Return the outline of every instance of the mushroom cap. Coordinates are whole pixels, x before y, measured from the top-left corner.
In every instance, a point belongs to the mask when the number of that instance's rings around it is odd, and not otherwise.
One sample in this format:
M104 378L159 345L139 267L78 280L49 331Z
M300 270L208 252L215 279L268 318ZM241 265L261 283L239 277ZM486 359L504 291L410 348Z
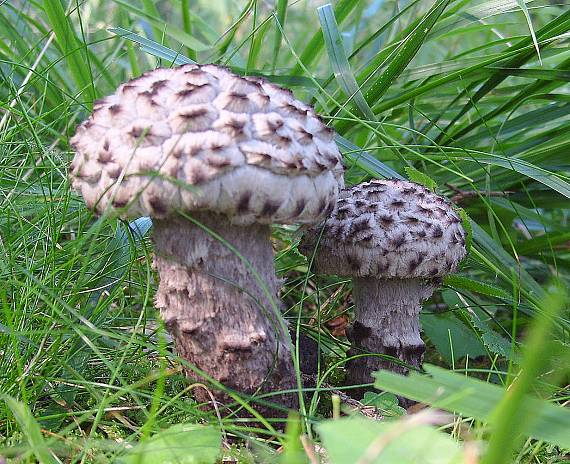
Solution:
M306 231L301 242L300 251L310 257L317 242L318 246L315 257L315 265L318 272L343 276L390 278L433 278L452 273L466 254L465 233L459 217L448 200L415 183L397 180L376 180L341 190L337 204L332 214L320 225L311 228Z
M174 68L158 68L119 86L115 93L96 102L91 116L77 128L70 144L76 153L70 168L72 188L81 193L88 207L99 213L106 211L124 218L146 215L164 218L178 211L207 210L227 215L232 223L243 225L254 223L290 223L313 224L323 220L332 210L343 182L343 169L340 153L333 139L334 132L322 122L312 108L295 99L290 91L256 77L242 77L216 65L186 65Z

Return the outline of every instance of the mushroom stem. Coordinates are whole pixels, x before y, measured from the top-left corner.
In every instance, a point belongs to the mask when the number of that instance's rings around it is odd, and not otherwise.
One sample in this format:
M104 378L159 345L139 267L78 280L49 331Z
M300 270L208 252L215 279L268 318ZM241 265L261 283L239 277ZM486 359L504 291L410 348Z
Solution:
M241 258L225 244L191 221L183 218L154 221L153 240L155 244L156 264L160 278L156 301L168 329L173 336L178 354L214 379L231 389L247 394L270 392L295 388L295 378L288 337L279 312L277 295L279 286L275 273L269 226L258 224L239 226L231 224L225 216L208 213L192 214L195 220L210 229L237 250ZM287 407L296 407L296 394L273 396L269 400ZM196 389L197 400L209 401L207 394ZM222 392L214 392L218 400L227 402L229 397ZM251 268L263 279L264 290ZM192 371L188 371L189 377L199 377Z
M371 277L353 278L353 283L356 319L349 332L349 337L353 345L348 355L368 353L385 354L416 367L421 367L425 346L420 336L419 314L421 310L421 302L430 297L434 289L431 284L421 279L378 279ZM385 358L374 356L364 356L348 362L348 383L352 385L372 383L374 378L370 374L381 369L387 369L394 372L406 374L408 369ZM359 389L354 393L361 396L366 389Z

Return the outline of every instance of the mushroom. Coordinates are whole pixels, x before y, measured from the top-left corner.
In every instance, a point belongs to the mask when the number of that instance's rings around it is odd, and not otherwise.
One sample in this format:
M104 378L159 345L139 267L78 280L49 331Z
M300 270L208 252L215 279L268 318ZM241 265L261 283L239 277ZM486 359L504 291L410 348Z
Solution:
M317 272L352 277L355 307L355 320L348 334L353 346L349 354L373 353L384 354L417 368L421 366L425 346L420 336L419 316L422 301L430 297L440 283L442 276L454 272L458 264L466 255L465 234L459 217L454 211L449 201L418 184L397 180L376 180L341 190L335 211L323 224L309 229L303 236L300 249L306 256L311 256L317 246L314 262ZM382 368L402 373L408 373L404 365L376 356L364 356L348 361L348 382L353 385L373 382L371 373ZM355 393L361 395L363 388Z
M277 302L279 282L275 274L270 224L316 224L331 213L343 182L343 165L331 131L309 107L296 100L289 91L256 77L241 77L217 65L185 65L180 67L154 70L119 86L115 93L95 103L93 114L78 127L70 143L76 153L70 168L72 186L96 213L114 215L124 219L147 215L153 218L154 227L155 263L160 279L156 297L156 304L181 356L209 376L229 388L248 394L296 388L296 383L288 338ZM295 394L276 398L286 406L295 406ZM210 400L206 393L197 393L199 400ZM218 392L217 397L223 401L228 396Z

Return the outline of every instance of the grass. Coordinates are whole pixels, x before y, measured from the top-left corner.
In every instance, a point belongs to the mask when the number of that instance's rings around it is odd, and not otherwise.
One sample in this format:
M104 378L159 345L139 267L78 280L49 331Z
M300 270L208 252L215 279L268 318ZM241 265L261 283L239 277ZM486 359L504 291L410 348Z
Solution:
M282 296L291 325L320 341L319 390L309 393L299 420L292 414L286 432L278 431L271 420L259 416L256 425L202 410L190 397L194 386L185 379L152 303L157 280L151 267L153 249L148 239L149 222L143 219L130 224L93 216L70 189L66 174L72 155L68 142L77 124L88 116L94 99L112 92L119 83L151 68L193 61L226 64L239 73L260 74L293 90L298 98L311 103L336 132L345 159L347 184L393 176L436 182L439 193L456 199L472 229L471 253L458 272L425 304L427 360L452 372L461 388L476 398L485 391L459 383L461 376L511 388L519 403L529 394L561 408L568 403L570 313L563 292L551 290L551 281L564 289L570 282L569 224L570 200L570 10L566 1L338 0L331 8L310 0L265 2L220 0L106 1L18 0L0 3L0 365L0 456L19 462L111 462L119 459L143 462L149 446L163 446L170 426L202 424L203 449L214 448L223 438L224 454L242 462L314 462L310 444L337 438L350 442L361 425L344 426L342 420L321 429L333 413L328 385L341 391L347 341L331 334L330 322L353 311L349 281L312 274L309 262L297 252L295 227L275 226L276 266L284 282ZM501 421L489 416L474 418L459 400L453 417L425 416L424 420L469 455L487 462L562 462L570 451L556 439L563 424L551 419L551 439L515 436L516 413L503 399ZM379 452L407 449L409 421L381 432L396 437ZM386 415L395 410L385 396L371 399ZM409 378L413 389L441 378ZM251 400L234 395L235 401L248 409ZM214 462L193 449L197 462ZM385 454L384 462L402 462Z

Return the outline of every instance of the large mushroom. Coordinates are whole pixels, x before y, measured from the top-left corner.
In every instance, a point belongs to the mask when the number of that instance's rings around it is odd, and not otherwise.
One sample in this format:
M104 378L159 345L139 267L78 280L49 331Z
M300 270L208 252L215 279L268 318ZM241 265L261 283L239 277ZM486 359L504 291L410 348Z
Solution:
M384 354L415 367L421 366L425 347L420 335L419 315L422 301L430 297L444 275L454 272L458 264L466 256L465 235L460 219L446 199L415 183L397 180L376 180L341 190L335 210L323 224L308 230L304 235L299 249L309 257L315 252L314 266L317 272L352 277L355 307L355 320L348 335L353 345L349 355L367 353ZM350 384L364 384L372 382L371 372L381 369L388 369L406 374L407 370L403 365L378 356L363 356L348 362L348 380ZM355 393L362 394L362 388Z
M119 86L115 93L97 102L92 115L78 127L71 144L76 153L69 172L73 188L82 195L88 207L100 214L109 213L126 219L146 215L154 219L155 264L160 278L156 301L179 354L199 369L231 389L250 394L296 388L296 384L288 336L279 312L278 294L279 282L275 274L273 252L270 240L270 224L315 224L324 219L334 208L343 175L341 156L334 142L332 130L323 124L312 108L296 100L289 91L256 77L241 77L217 65L186 65L181 67L154 70ZM295 394L274 398L286 406L295 406ZM199 399L208 400L206 393L198 393ZM228 397L218 392L217 397L223 400Z

